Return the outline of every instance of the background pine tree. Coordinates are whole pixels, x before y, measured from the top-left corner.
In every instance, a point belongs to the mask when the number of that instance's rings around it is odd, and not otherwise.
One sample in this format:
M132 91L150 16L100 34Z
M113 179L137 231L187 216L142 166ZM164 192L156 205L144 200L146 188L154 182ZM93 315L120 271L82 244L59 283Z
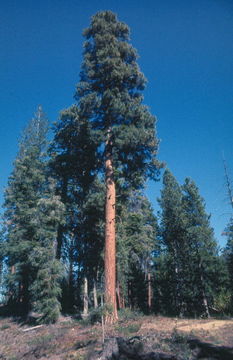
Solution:
M14 164L14 169L9 181L8 187L5 194L5 206L6 210L4 215L6 231L5 250L5 254L8 268L7 291L8 302L23 314L27 315L32 306L33 300L37 306L40 296L41 287L38 291L35 291L36 285L39 279L38 274L43 268L47 271L51 271L51 263L47 260L54 258L54 251L57 232L57 225L61 220L60 210L64 208L58 199L51 198L50 185L47 175L46 162L46 136L48 128L48 123L40 106L35 116L29 123L23 134L19 149L19 153ZM49 286L46 293L47 301L52 298L57 298L59 291L54 294L53 289ZM41 308L42 314L48 319L47 315L43 314L46 308ZM38 261L36 254L40 254ZM59 284L55 283L58 289ZM52 305L49 311L53 310Z
M206 214L204 201L199 194L198 188L192 180L186 179L184 184L181 188L169 170L165 170L163 180L164 187L159 202L162 209L161 216L161 226L160 231L161 241L160 256L156 259L158 270L158 276L157 285L159 290L158 295L159 306L168 311L180 315L204 315L209 317L209 306L213 307L215 294L219 291L220 284L216 280L224 272L221 268L221 262L218 256L217 246L212 229L210 226L209 216ZM168 295L172 293L172 298Z
M149 310L148 299L148 277L152 272L152 264L153 252L157 246L156 238L157 222L151 206L147 198L140 192L136 191L131 193L127 201L122 204L118 213L120 218L118 222L117 235L117 290L119 306L121 308L128 306L135 309L140 309L146 312Z
M182 205L182 192L180 186L171 172L166 168L163 178L163 187L159 201L162 210L161 214L160 233L162 242L161 253L161 260L162 260L160 273L163 277L160 280L162 286L161 293L164 294L161 302L165 305L163 305L170 313L183 315L186 310L186 276L188 271L186 258L188 260L187 246L185 230L185 218Z
M93 265L93 270L90 270L90 262L101 262L98 255L103 249L97 228L97 223L103 221L103 202L101 211L99 208L99 201L101 202L101 194L100 185L95 175L96 160L95 159L96 145L91 134L90 125L85 118L81 117L78 106L74 105L63 111L59 120L54 127L54 138L50 148L51 159L50 164L52 174L56 181L56 193L59 194L66 207L65 219L64 223L59 226L58 232L56 258L63 261L66 266L67 271L63 279L62 306L64 311L69 312L81 307L81 290L83 282L83 277L91 273L92 282L95 270L99 266ZM89 252L90 243L98 250L92 261L92 246ZM99 212L102 212L102 217L99 218Z
M214 294L217 289L216 278L219 268L217 248L217 244L214 238L213 230L210 225L210 217L205 210L205 204L203 198L199 195L199 191L195 183L189 179L185 179L185 184L181 187L184 193L183 198L183 206L187 223L186 226L186 238L188 243L189 253L188 257L190 269L189 276L191 275L190 282L190 298L188 304L190 307L188 312L192 314L194 310L198 314L204 314L209 318L209 306L213 305Z
M227 242L225 250L225 257L228 269L229 277L229 289L227 290L230 290L230 310L232 314L233 310L233 218L231 218L229 223L226 229L227 238Z

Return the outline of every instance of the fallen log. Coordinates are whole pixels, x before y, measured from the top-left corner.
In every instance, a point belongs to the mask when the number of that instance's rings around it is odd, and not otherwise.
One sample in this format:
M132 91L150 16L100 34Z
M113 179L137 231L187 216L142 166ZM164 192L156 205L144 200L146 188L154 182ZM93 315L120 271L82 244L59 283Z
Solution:
M21 330L24 332L27 332L33 330L35 330L44 326L45 325L39 325L32 327Z
M172 355L164 353L158 352L153 352L145 353L143 350L143 342L139 337L135 337L128 340L124 340L123 338L117 338L118 345L120 354L126 356L127 359L138 360L177 360L175 359L177 358Z
M104 344L103 351L98 359L103 360L116 360L120 359L139 360L177 360L177 358L172 355L164 353L156 352L151 352L147 353L143 352L143 343L139 336L128 340L121 338L111 338L106 340Z
M120 359L129 360L177 360L177 357L173 355L168 353L156 352L145 352L143 340L140 336L136 336L130 339L118 338L114 338L106 339L104 344L101 353L93 355L93 357L89 357L89 359L94 360L122 360ZM233 360L233 347L219 346L209 343L200 341L199 339L193 338L187 340L187 344L191 350L195 350L194 358L199 359L206 358L216 360Z
M103 360L107 360L118 359L119 357L119 349L118 342L116 338L109 338L111 339L106 339L104 343L103 348L100 359Z

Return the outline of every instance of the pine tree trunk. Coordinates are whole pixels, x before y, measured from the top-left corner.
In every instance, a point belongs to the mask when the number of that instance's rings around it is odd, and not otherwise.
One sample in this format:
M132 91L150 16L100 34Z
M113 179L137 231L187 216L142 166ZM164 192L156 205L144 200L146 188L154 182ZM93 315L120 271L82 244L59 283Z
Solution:
M83 314L82 314L85 319L88 315L88 281L86 276L84 279L84 287L83 304Z
M200 281L201 289L202 300L203 308L204 308L206 317L209 318L210 316L208 303L205 290L205 282L203 274L202 260L201 259L198 248L196 248L198 259L198 265L200 277Z
M152 273L148 272L148 308L149 312L151 311L152 303L152 295L151 280L151 274Z
M115 232L115 212L116 198L115 183L113 173L113 168L111 156L111 152L108 152L106 156L105 168L106 170L106 192L105 215L105 302L111 306L113 311L111 315L106 318L106 323L112 323L117 320L118 316L117 314L116 297L116 255Z
M205 314L208 319L210 316L208 303L205 291L205 287L204 282L202 266L201 261L199 264L200 273L200 277L202 289L202 296L203 306L205 310Z
M204 289L202 293L203 299L203 305L205 309L206 317L209 318L210 318L209 308L207 298L205 294Z
M61 225L59 225L57 236L55 248L56 248L56 259L60 260L61 258L61 253L63 238L64 231L64 227Z
M97 291L96 282L94 279L93 286L93 293L94 307L95 309L98 308L98 304Z
M174 273L175 279L175 292L174 296L175 306L175 312L178 313L180 312L180 285L178 263L178 259L176 245L175 243L174 252L175 269L175 275Z
M121 298L120 285L118 280L117 283L116 291L118 303L118 308L121 309L122 307L122 300Z
M20 311L22 314L27 316L29 312L30 303L29 286L29 269L27 268L25 269L24 270L22 276L22 282L20 282L19 287L20 287L19 292Z
M0 289L1 287L1 286L3 278L3 263L4 262L0 261Z
M63 225L60 224L58 228L57 237L55 246L56 250L56 259L60 260L61 258L62 249L64 234L65 229ZM61 195L61 199L65 205L67 202L67 187L68 181L66 177L63 182Z
M125 298L123 294L122 297L122 309L125 309Z
M74 299L74 284L73 267L73 259L72 252L70 249L69 266L69 280L68 285L69 287L68 292L69 296L68 305L68 310L70 311L72 309L75 302Z
M131 285L131 281L128 281L128 305L131 310L132 308L132 292Z
M229 200L230 204L233 210L233 196L232 183L229 176L227 167L225 159L223 158L224 171L225 171L226 184Z

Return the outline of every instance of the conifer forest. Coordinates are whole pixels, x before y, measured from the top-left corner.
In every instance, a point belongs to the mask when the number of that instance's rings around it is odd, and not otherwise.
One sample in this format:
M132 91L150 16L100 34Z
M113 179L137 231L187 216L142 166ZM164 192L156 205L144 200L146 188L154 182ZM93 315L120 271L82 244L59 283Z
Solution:
M186 177L180 185L165 159L160 160L159 151L160 138L156 130L156 119L144 102L143 93L147 81L138 64L138 55L129 38L129 27L110 11L101 11L92 16L89 26L84 30L83 59L72 105L61 112L59 119L50 127L43 104L32 110L32 118L22 133L13 167L4 196L4 208L0 238L0 302L9 315L27 318L31 312L37 313L38 324L56 323L62 313L87 318L90 314L98 316L98 312L104 314L104 320L108 325L117 322L120 312L128 309L146 314L158 314L181 317L207 318L213 315L233 315L233 217L229 217L229 222L223 230L227 239L225 248L220 251L205 206L205 202L194 180ZM145 191L147 180L156 182L162 178L162 188L158 202L160 210L156 214ZM225 167L228 199L233 209L231 180Z

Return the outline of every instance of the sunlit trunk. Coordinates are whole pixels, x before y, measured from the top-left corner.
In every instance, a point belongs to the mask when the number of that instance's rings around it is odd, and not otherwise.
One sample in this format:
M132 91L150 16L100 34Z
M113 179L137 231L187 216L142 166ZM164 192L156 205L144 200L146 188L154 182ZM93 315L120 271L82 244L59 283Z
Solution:
M83 316L84 318L88 316L88 281L86 277L84 279L84 287L83 302Z
M94 279L93 286L93 293L94 307L95 309L98 308L98 304L97 291L96 282Z
M106 317L106 322L111 323L117 320L118 316L117 314L116 297L116 260L115 227L115 217L116 195L112 161L111 157L111 153L109 152L106 157L105 167L106 173L106 192L105 215L105 303L111 306L113 312Z

